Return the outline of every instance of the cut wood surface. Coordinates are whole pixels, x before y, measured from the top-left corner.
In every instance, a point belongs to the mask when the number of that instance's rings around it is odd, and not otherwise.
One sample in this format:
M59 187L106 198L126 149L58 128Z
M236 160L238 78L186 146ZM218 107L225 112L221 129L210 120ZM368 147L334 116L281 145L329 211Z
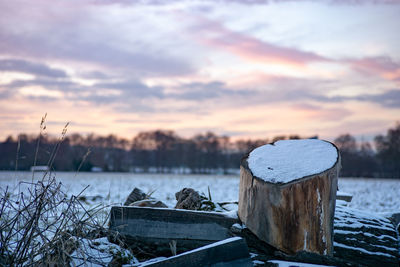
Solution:
M222 213L181 210L158 208L124 207L112 207L110 217L110 230L116 233L128 244L140 244L140 246L148 245L158 253L162 255L171 255L170 243L172 241L176 242L176 250L178 253L192 249L231 237L229 230L231 226L239 220L236 218L232 218Z
M233 237L228 239L224 240L205 246L159 261L153 263L141 265L144 266L176 267L197 266L234 267L248 267L253 266L246 243L241 237Z
M257 148L242 159L240 170L240 182L238 216L258 238L288 254L294 254L300 251L304 251L328 255L333 255L333 222L336 197L338 173L340 166L340 159L337 148L329 142L318 140L285 140ZM252 158L257 149L264 149L264 153L259 153L258 158ZM267 155L271 148L276 158L265 155ZM265 177L258 177L252 172L261 173ZM249 166L249 160L253 165L251 170ZM276 152L280 145L284 148ZM261 157L268 157L267 162ZM297 169L299 175L295 176ZM271 174L267 171L271 169ZM287 174L288 178L283 177Z

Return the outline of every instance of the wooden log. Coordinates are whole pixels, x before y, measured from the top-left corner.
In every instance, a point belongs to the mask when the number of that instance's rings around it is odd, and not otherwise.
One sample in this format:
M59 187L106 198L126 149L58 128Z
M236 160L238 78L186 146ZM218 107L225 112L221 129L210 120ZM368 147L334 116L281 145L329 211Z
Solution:
M347 207L338 205L336 207L334 229L334 256L351 262L355 262L367 266L399 266L399 257L400 252L398 235L394 226L390 220L376 214L372 214Z
M294 261L303 263L320 264L332 266L347 266L345 267L359 266L359 264L350 262L346 260L340 258L327 255L321 255L316 253L301 251L293 255L289 255L273 247L261 240L256 237L248 228L244 227L237 227L236 224L232 226L231 230L234 235L239 236L245 239L250 251L256 255L253 259L262 261L266 263L271 260L279 260Z
M249 267L253 266L246 243L241 237L233 237L228 239L205 246L159 261L147 264L145 262L142 266L147 266L158 267L156 266L168 267L204 266L233 267Z
M277 142L257 148L244 157L241 162L240 171L240 182L238 216L258 238L288 254L294 254L300 251L304 251L328 255L333 255L333 223L337 186L337 179L340 166L340 158L337 147L326 141L307 139L309 140L286 140Z
M239 220L228 216L223 213L156 208L130 207L123 206L121 207L112 207L110 217L110 230L115 234L108 236L111 242L117 242L116 237L120 238L128 245L136 245L140 248L145 250L152 251L156 255L164 255L168 256L172 255L171 250L171 241L175 242L176 248L176 252L179 253L231 237L229 228Z
M400 232L400 212L397 212L393 213L389 216L388 217L389 221L390 220L397 230L398 231Z
M338 266L385 266L390 267L399 266L399 258L400 254L399 241L395 226L392 224L391 220L382 216L350 208L345 206L337 205L336 208L334 224L334 256L316 254L316 253L301 251L293 255L286 254L270 246L266 243L259 239L247 228L244 225L236 224L231 227L232 233L244 238L251 252L258 254L255 258L266 261L274 259Z

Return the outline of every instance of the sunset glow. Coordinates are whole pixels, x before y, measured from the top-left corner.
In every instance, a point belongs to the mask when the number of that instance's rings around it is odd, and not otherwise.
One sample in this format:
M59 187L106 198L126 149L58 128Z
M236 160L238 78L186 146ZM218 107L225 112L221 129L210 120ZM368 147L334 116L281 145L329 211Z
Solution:
M263 138L283 134L316 135L330 141L340 134L349 132L359 138L370 140L373 136L384 132L400 120L400 36L397 32L400 27L400 1L294 1L136 1L78 0L48 1L0 0L0 139L20 133L38 133L41 118L47 111L48 133L59 134L66 122L70 122L69 131L82 133L111 134L129 138L142 131L161 129L175 130L181 136L190 137L197 133L209 131L234 138Z

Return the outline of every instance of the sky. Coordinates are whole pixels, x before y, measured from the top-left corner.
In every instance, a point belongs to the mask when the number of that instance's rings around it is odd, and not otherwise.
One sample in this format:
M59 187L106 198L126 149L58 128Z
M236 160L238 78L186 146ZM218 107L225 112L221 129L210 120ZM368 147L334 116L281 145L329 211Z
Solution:
M341 134L350 133L361 140L372 140L373 136L384 133L400 119L400 0L323 0L319 1L239 0L166 1L156 0L143 1L115 0L38 0L34 1L0 0L0 139L20 133L38 133L42 116L47 113L47 133L60 134L66 122L70 122L68 132L110 134L131 138L139 132L160 129L174 130L180 136L188 137L208 131L236 138L269 138L282 134L317 135L321 138L331 140Z

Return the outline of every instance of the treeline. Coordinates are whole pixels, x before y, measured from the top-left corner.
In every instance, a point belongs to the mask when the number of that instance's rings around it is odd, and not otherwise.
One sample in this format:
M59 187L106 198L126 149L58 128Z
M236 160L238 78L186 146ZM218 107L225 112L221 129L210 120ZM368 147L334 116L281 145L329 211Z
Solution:
M55 171L107 171L130 172L187 173L227 173L238 170L240 160L244 154L256 147L268 143L283 139L300 139L298 135L286 136L278 136L271 139L243 140L232 141L228 136L219 136L211 132L197 135L191 138L182 138L172 131L164 130L158 130L140 133L130 140L113 135L105 136L72 134L60 139L50 137L46 135L33 136L22 134L15 138L10 136L0 143L0 170L29 170L34 165L51 165ZM400 177L400 124L397 124L393 129L389 129L386 135L376 136L373 144L366 142L357 143L354 137L349 134L340 135L334 142L340 148L342 159L342 165L341 176L352 177Z

